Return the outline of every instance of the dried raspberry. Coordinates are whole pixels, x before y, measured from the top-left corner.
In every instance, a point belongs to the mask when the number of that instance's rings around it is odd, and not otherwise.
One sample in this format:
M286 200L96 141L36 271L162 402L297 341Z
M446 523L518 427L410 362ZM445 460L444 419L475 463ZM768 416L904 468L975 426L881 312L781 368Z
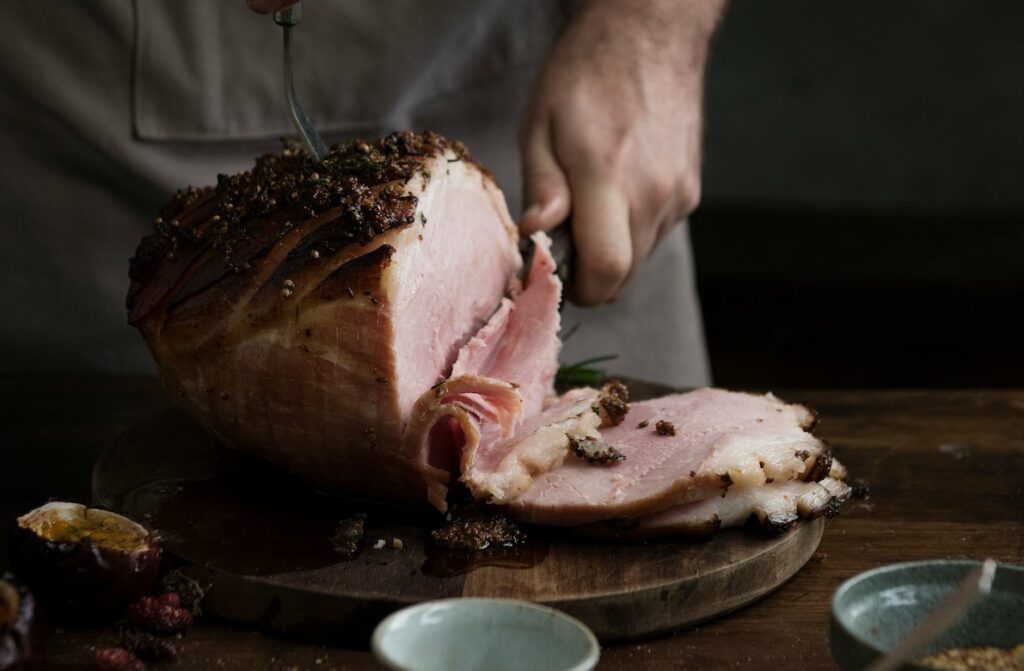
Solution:
M171 635L184 632L194 623L191 613L186 609L180 607L180 601L177 595L173 593L168 593L157 597L144 597L128 607L126 615L129 623L138 628L148 632L164 635Z
M164 576L161 585L165 591L177 593L182 606L189 609L194 618L202 615L201 603L211 585L203 585L179 568L172 570Z
M126 630L121 632L120 644L141 659L148 661L176 660L178 656L178 650L172 643L167 640L142 631Z
M173 591L164 593L156 597L161 603L174 607L181 607L180 595Z
M113 647L96 650L90 667L91 671L146 671L146 667L140 659L124 648Z

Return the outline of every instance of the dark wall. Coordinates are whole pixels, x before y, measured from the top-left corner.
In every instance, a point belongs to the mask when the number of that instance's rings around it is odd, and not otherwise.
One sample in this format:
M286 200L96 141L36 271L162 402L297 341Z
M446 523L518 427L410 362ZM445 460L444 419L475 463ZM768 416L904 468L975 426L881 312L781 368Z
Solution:
M1022 386L1024 380L1024 112L1024 3L1012 1L846 2L733 0L713 49L708 85L704 204L691 225L715 382L736 386Z

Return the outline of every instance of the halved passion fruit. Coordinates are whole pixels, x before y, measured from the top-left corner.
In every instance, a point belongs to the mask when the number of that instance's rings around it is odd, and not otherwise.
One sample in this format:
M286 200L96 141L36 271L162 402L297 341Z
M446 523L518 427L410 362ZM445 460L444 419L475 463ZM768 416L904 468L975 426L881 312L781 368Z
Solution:
M27 671L42 668L43 658L43 643L42 628L36 609L33 597L26 587L20 585L8 574L0 578L0 671Z
M160 571L161 547L145 527L116 513L67 502L50 502L18 518L12 556L15 571L32 589L47 610L60 621L99 622L120 616L129 604L150 592Z

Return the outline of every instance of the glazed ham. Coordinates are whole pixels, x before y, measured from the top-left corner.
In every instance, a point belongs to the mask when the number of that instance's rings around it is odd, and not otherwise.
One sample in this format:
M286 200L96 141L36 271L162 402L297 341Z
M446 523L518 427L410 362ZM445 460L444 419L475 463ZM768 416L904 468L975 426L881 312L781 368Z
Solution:
M321 164L294 150L261 157L252 171L220 179L217 188L180 191L157 220L157 233L143 241L132 262L132 285L128 299L130 320L145 336L163 379L176 401L231 447L285 466L320 487L407 503L425 502L429 486L448 477L447 464L432 463L404 450L414 405L432 386L450 375L461 350L472 360L473 340L496 311L508 313L508 330L528 328L531 318L514 306L517 292L532 302L534 291L519 286L517 234L501 193L488 173L473 162L463 146L435 135L402 133L372 144L358 142L334 148ZM546 346L522 393L507 380L490 380L474 394L492 404L508 428L527 410L539 407L550 388L556 367L557 341L550 324ZM474 368L508 370L510 362L474 360Z
M373 143L355 142L333 148L321 163L293 149L259 158L251 171L219 178L216 187L182 190L170 202L132 259L129 318L145 337L172 398L228 446L285 467L319 487L347 494L445 510L456 477L476 500L502 505L517 519L550 525L628 528L638 536L689 532L755 515L777 521L818 509L834 479L832 502L841 498L826 446L809 433L814 414L774 398L706 389L630 405L621 383L555 395L561 286L545 234L533 236L535 251L524 279L517 232L497 185L460 144L433 134L398 133Z

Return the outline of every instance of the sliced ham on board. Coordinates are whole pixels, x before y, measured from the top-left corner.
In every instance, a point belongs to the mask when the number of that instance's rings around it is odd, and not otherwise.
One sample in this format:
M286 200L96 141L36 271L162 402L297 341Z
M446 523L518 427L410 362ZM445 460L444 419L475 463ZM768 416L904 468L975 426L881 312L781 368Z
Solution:
M633 404L623 423L600 431L602 440L623 454L626 459L610 464L593 464L584 459L567 459L561 467L535 478L530 488L507 506L516 518L529 523L570 526L603 520L651 515L682 504L705 499L731 486L754 487L777 481L814 478L828 473L829 451L825 444L808 432L815 420L814 414L803 406L785 403L772 395L757 395L707 388Z
M260 157L250 171L219 178L216 187L183 189L171 199L131 261L128 318L145 338L172 398L229 447L283 466L321 488L347 494L446 510L456 477L477 500L503 505L520 520L565 526L631 518L652 533L709 519L708 509L723 522L793 489L799 501L815 498L797 483L821 481L830 470L827 447L808 432L814 414L774 398L707 389L629 405L622 385L555 393L561 287L544 233L534 236L535 252L524 280L517 231L497 184L460 144L430 133L403 132L374 142L356 141L334 147L320 163L294 148ZM684 507L731 491L720 503Z

